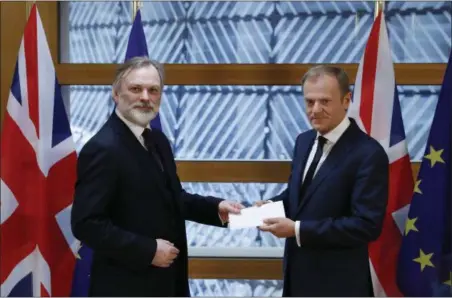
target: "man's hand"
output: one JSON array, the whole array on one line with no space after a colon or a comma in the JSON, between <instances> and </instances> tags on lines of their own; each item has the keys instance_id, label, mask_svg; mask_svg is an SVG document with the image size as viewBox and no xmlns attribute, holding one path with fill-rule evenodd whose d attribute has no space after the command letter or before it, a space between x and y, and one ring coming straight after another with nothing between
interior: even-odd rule
<instances>
[{"instance_id":1,"label":"man's hand","mask_svg":"<svg viewBox=\"0 0 452 298\"><path fill-rule=\"evenodd\" d=\"M243 205L237 202L225 200L219 204L218 209L219 215L222 221L224 222L228 222L229 220L229 213L238 214L239 214L241 209L245 208Z\"/></svg>"},{"instance_id":2,"label":"man's hand","mask_svg":"<svg viewBox=\"0 0 452 298\"><path fill-rule=\"evenodd\" d=\"M166 240L161 239L157 239L157 247L155 255L152 262L152 265L159 267L165 268L170 266L178 255L179 251L174 245L174 244Z\"/></svg>"},{"instance_id":3,"label":"man's hand","mask_svg":"<svg viewBox=\"0 0 452 298\"><path fill-rule=\"evenodd\" d=\"M264 224L258 227L259 229L263 231L267 231L279 238L283 238L294 237L295 235L295 222L288 218L270 218L264 220Z\"/></svg>"},{"instance_id":4,"label":"man's hand","mask_svg":"<svg viewBox=\"0 0 452 298\"><path fill-rule=\"evenodd\" d=\"M255 207L259 207L265 204L273 202L269 200L260 200L255 202L254 202L252 206Z\"/></svg>"}]
</instances>

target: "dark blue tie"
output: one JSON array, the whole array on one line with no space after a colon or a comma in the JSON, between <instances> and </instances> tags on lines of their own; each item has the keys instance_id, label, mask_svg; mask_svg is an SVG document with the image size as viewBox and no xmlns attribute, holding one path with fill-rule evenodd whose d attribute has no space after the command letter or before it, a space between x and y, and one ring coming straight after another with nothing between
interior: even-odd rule
<instances>
[{"instance_id":1,"label":"dark blue tie","mask_svg":"<svg viewBox=\"0 0 452 298\"><path fill-rule=\"evenodd\" d=\"M305 178L301 183L300 192L300 197L299 195L300 203L307 189L311 183L315 172L320 160L323 153L323 149L325 142L326 144L327 139L322 136L319 136L318 139L317 147L315 155L313 160L310 166Z\"/></svg>"}]
</instances>

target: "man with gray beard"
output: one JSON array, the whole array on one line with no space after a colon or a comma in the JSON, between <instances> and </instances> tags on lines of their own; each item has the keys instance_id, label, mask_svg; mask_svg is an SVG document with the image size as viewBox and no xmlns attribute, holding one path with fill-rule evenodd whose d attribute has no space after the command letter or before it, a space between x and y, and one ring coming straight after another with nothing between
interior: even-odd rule
<instances>
[{"instance_id":1,"label":"man with gray beard","mask_svg":"<svg viewBox=\"0 0 452 298\"><path fill-rule=\"evenodd\" d=\"M92 137L82 149L79 155L77 173L78 177L75 187L75 197L72 210L71 222L74 235L83 243L94 250L91 272L90 296L141 296L189 296L187 243L185 225L185 220L190 220L209 225L222 226L227 222L229 213L239 213L243 206L238 203L213 197L206 197L190 194L183 190L177 174L175 160L168 140L162 132L150 128L150 121L155 118L159 110L163 86L163 72L159 64L144 57L135 57L119 67L113 86L113 97L117 107L109 119L96 135Z\"/></svg>"}]
</instances>

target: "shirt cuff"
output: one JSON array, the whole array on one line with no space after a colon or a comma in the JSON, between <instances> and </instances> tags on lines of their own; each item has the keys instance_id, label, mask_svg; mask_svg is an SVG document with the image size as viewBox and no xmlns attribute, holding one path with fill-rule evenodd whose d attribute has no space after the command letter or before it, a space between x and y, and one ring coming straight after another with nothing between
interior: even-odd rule
<instances>
[{"instance_id":1,"label":"shirt cuff","mask_svg":"<svg viewBox=\"0 0 452 298\"><path fill-rule=\"evenodd\" d=\"M296 221L295 224L295 232L297 244L300 248L301 246L300 237L299 233L301 232L299 231L300 225L300 221Z\"/></svg>"},{"instance_id":2,"label":"shirt cuff","mask_svg":"<svg viewBox=\"0 0 452 298\"><path fill-rule=\"evenodd\" d=\"M219 218L223 226L224 225L228 223L228 221L223 221L222 217L221 216L219 212L218 214Z\"/></svg>"}]
</instances>

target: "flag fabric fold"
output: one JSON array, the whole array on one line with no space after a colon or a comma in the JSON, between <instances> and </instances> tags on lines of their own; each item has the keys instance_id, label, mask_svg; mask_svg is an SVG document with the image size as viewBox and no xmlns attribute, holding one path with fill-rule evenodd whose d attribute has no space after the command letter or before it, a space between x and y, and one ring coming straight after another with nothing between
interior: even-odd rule
<instances>
[{"instance_id":1,"label":"flag fabric fold","mask_svg":"<svg viewBox=\"0 0 452 298\"><path fill-rule=\"evenodd\" d=\"M362 130L378 141L382 145L389 157L389 195L387 208L380 237L369 245L369 258L373 285L374 295L379 296L401 296L396 281L396 266L406 214L411 198L414 185L410 159L408 152L405 132L395 78L394 69L384 13L380 11L373 24L357 73L352 101L348 112L349 116L354 118Z\"/></svg>"},{"instance_id":2,"label":"flag fabric fold","mask_svg":"<svg viewBox=\"0 0 452 298\"><path fill-rule=\"evenodd\" d=\"M0 296L69 296L75 259L77 242L70 230L70 210L73 200L76 166L76 153L68 117L40 16L35 3L26 23L17 58L3 124L1 138L1 166L0 269Z\"/></svg>"},{"instance_id":3,"label":"flag fabric fold","mask_svg":"<svg viewBox=\"0 0 452 298\"><path fill-rule=\"evenodd\" d=\"M449 59L425 150L416 182L413 196L405 226L405 231L398 261L398 282L401 292L406 296L443 296L448 297L452 296L452 168L452 85L452 52Z\"/></svg>"}]
</instances>

